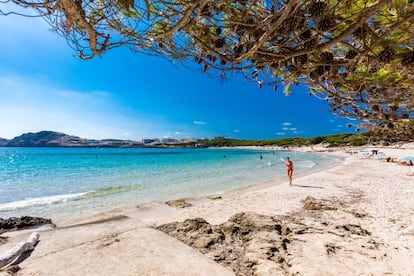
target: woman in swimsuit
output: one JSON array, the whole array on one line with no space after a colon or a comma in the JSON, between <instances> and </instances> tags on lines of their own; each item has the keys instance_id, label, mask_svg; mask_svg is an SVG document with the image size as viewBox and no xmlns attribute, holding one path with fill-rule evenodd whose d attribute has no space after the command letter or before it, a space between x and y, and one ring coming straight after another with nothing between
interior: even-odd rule
<instances>
[{"instance_id":1,"label":"woman in swimsuit","mask_svg":"<svg viewBox=\"0 0 414 276\"><path fill-rule=\"evenodd\" d=\"M289 185L292 185L292 181L293 169L293 163L289 158L288 156L287 159L286 164L285 162L288 177L289 183Z\"/></svg>"}]
</instances>

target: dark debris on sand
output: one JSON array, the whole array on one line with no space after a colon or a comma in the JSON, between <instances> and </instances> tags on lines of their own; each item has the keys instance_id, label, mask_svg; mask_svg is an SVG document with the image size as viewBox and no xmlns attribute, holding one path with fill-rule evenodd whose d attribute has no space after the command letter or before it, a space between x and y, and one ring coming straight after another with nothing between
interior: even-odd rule
<instances>
[{"instance_id":1,"label":"dark debris on sand","mask_svg":"<svg viewBox=\"0 0 414 276\"><path fill-rule=\"evenodd\" d=\"M53 224L51 220L52 219L41 218L39 217L24 216L20 217L11 217L6 219L0 218L0 234L8 231L19 230L38 226L50 224Z\"/></svg>"}]
</instances>

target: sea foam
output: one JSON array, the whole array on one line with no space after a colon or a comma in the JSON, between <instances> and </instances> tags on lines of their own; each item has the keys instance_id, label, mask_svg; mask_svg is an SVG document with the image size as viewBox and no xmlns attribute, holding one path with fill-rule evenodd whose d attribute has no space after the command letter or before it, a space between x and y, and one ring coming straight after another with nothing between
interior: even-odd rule
<instances>
[{"instance_id":1,"label":"sea foam","mask_svg":"<svg viewBox=\"0 0 414 276\"><path fill-rule=\"evenodd\" d=\"M312 168L316 166L316 163L314 161L308 160L301 160L303 161L299 161L294 164L298 167L305 168Z\"/></svg>"},{"instance_id":2,"label":"sea foam","mask_svg":"<svg viewBox=\"0 0 414 276\"><path fill-rule=\"evenodd\" d=\"M75 194L68 194L49 196L34 198L29 198L22 200L7 203L3 204L0 204L0 211L9 211L27 208L27 207L38 206L42 206L55 204L77 199L81 198L87 194L88 193L79 193Z\"/></svg>"}]
</instances>

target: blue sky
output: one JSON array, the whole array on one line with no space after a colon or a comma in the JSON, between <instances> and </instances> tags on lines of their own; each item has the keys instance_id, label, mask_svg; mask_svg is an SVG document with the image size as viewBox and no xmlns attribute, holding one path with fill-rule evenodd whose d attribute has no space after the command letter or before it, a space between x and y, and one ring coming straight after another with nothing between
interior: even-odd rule
<instances>
[{"instance_id":1,"label":"blue sky","mask_svg":"<svg viewBox=\"0 0 414 276\"><path fill-rule=\"evenodd\" d=\"M304 137L353 132L344 126L349 121L333 116L325 102L309 96L306 87L294 87L291 96L285 96L281 88L274 92L272 87L258 88L256 84L245 81L242 76L232 76L225 82L207 76L197 69L191 70L192 65L174 64L162 58L133 53L126 48L113 49L100 57L89 60L79 60L63 38L52 32L47 24L41 18L27 18L9 15L0 17L1 40L0 45L0 137L10 139L23 133L52 130L87 138L113 138L139 140L143 138L210 138L217 136L247 139L273 139L287 137Z\"/></svg>"}]
</instances>

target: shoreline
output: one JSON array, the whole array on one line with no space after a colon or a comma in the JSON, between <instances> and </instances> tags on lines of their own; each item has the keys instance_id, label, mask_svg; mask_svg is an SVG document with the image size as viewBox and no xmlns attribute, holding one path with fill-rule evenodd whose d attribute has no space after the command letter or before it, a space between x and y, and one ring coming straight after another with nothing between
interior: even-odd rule
<instances>
[{"instance_id":1,"label":"shoreline","mask_svg":"<svg viewBox=\"0 0 414 276\"><path fill-rule=\"evenodd\" d=\"M143 185L142 193L139 188L129 193L112 193L111 188L123 191L121 184L113 183L102 185L102 190L109 190L108 197L104 194L94 197L95 191L99 192L101 189L99 185L89 189L82 188L77 190L63 192L42 197L27 198L6 204L3 217L16 217L28 215L51 218L59 224L61 219L77 218L107 211L114 208L127 208L134 205L150 206L180 199L187 198L193 201L207 197L234 193L238 194L242 192L274 185L275 179L279 183L283 183L285 176L284 164L280 160L286 153L284 149L272 156L271 151L258 147L248 149L248 151L259 150L256 160L254 155L248 156L247 161L243 166L247 166L248 172L241 171L229 157L225 165L224 173L219 170L216 177L206 181L202 179L203 172L201 169L201 189L190 187L198 187L198 182L186 189L177 190L181 192L154 194L154 196L144 197L139 195L147 193L149 185ZM308 173L312 173L330 166L332 162L329 157L313 157L312 153L303 159L314 160L310 164L306 163L295 171L297 177ZM264 152L264 161L258 159L260 152ZM76 182L82 182L82 178L77 178ZM135 182L140 183L139 177ZM212 181L208 186L204 184ZM56 200L56 205L51 200ZM192 174L198 174L195 170ZM121 199L125 197L126 201Z\"/></svg>"},{"instance_id":2,"label":"shoreline","mask_svg":"<svg viewBox=\"0 0 414 276\"><path fill-rule=\"evenodd\" d=\"M255 157L253 149L245 150L235 149L231 151L220 149L226 152L211 150L205 151L208 157L206 162L201 161L200 165L186 164L186 160L191 160L195 157L204 156L197 153L193 156L192 151L186 152L191 154L178 159L178 164L182 164L188 171L173 171L175 165L169 157L157 171L156 165L140 166L135 170L121 165L121 169L113 165L120 159L115 159L111 164L114 168L106 168L102 157L97 164L94 158L85 158L81 155L73 157L69 154L69 161L60 161L71 166L79 159L85 167L93 164L98 169L91 171L91 176L85 175L84 170L75 170L76 173L61 172L61 167L66 165L54 166L60 162L56 162L48 166L48 172L42 173L46 177L25 177L27 172L23 169L19 177L18 170L13 178L28 179L20 184L25 188L18 189L19 185L12 185L11 181L6 182L10 195L16 195L14 201L8 202L12 197L4 193L2 199L5 203L0 205L0 213L2 217L15 217L27 215L56 219L62 217L84 215L92 213L105 211L110 208L126 205L142 204L172 200L176 200L182 197L196 197L207 196L211 194L220 194L241 188L252 186L276 178L282 178L285 174L282 158L286 152L282 151L273 156L271 151L258 150ZM316 159L317 167L325 166L329 159L309 156L302 159L308 159L310 163L304 163L302 168L298 170L314 170L312 159ZM140 159L149 160L147 156L139 153L136 159L139 165ZM264 160L259 159L261 151L264 155ZM226 159L221 158L223 154L228 155ZM36 187L36 193L29 192ZM214 166L209 166L214 159ZM156 154L150 158L157 158ZM108 173L102 175L103 170ZM165 167L167 171L161 170ZM63 179L66 174L68 178Z\"/></svg>"},{"instance_id":3,"label":"shoreline","mask_svg":"<svg viewBox=\"0 0 414 276\"><path fill-rule=\"evenodd\" d=\"M202 195L198 196L183 198L171 199L164 201L151 201L138 204L133 204L121 205L96 211L92 211L78 215L69 216L63 219L58 217L53 220L56 225L61 225L64 227L91 219L97 219L108 216L109 213L115 216L125 214L149 223L149 227L155 221L162 221L162 217L166 216L166 214L178 212L183 209L190 208L201 204L205 204L211 201L219 201L225 199L230 200L234 198L239 197L252 192L256 192L274 186L279 186L286 182L288 178L284 177L277 177L273 179L245 186L232 188L227 191ZM346 154L337 152L317 152L307 151L307 153L316 154L324 154L336 157L336 163L322 166L314 170L304 172L300 172L295 175L294 179L299 178L318 173L340 166L345 162ZM237 148L267 150L274 150L274 148L258 147L239 147ZM303 152L300 147L291 151ZM280 149L284 151L285 149Z\"/></svg>"},{"instance_id":4,"label":"shoreline","mask_svg":"<svg viewBox=\"0 0 414 276\"><path fill-rule=\"evenodd\" d=\"M136 272L141 275L182 275L183 271L189 271L188 275L207 275L220 271L220 275L233 275L231 266L219 264L216 248L222 248L218 241L206 247L197 248L201 241L209 237L201 231L199 240L190 242L187 238L180 241L153 228L168 224L182 234L189 230L178 223L189 219L202 218L215 229L229 224L236 214L246 214L250 227L260 224L260 219L277 218L289 229L290 233L284 233L283 239L288 241L273 256L283 260L284 267L282 271L279 263L262 252L269 244L268 237L275 239L273 232L256 232L251 228L252 237L244 250L250 254L240 259L241 264L247 259L255 261L252 269L259 275L288 275L297 273L301 275L325 275L386 274L409 275L414 273L414 183L414 178L406 175L409 167L376 159L371 155L350 154L346 151L357 151L362 148L335 148L332 153L346 158L337 166L294 178L291 188L286 181L257 184L255 189L238 192L231 196L227 194L215 199L204 197L187 208L176 208L156 203L150 206L136 206L120 207L71 220L56 222L58 228L40 232L41 241L30 257L19 265L22 270L17 275L47 275L44 266L50 265L69 275L88 274L88 267L94 267L105 273L116 271L118 276ZM388 156L397 157L414 156L414 146L407 149L375 147ZM139 268L128 260L122 269L122 258L116 261L112 254L123 255L134 256ZM128 218L118 221L100 221L121 215ZM92 264L80 261L79 256L90 255ZM20 236L16 233L11 236L9 244L19 240ZM313 147L314 151L327 149ZM164 255L159 252L168 252L173 255ZM186 263L183 259L198 261ZM100 223L80 225L95 221ZM312 149L300 148L304 151Z\"/></svg>"}]
</instances>

